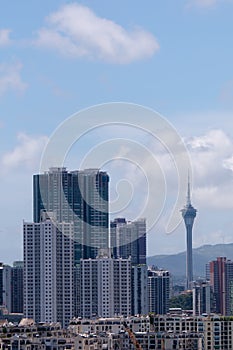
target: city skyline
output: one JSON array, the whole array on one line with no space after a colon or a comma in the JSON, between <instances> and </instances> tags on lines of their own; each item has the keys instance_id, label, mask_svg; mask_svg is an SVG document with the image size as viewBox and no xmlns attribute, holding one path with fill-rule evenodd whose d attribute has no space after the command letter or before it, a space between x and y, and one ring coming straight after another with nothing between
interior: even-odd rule
<instances>
[{"instance_id":1,"label":"city skyline","mask_svg":"<svg viewBox=\"0 0 233 350\"><path fill-rule=\"evenodd\" d=\"M233 90L231 66L233 51L229 43L233 24L231 19L232 1L183 0L178 3L172 3L167 0L136 5L133 1L110 4L105 0L94 4L89 1L72 2L60 0L41 5L31 4L24 0L12 6L11 1L1 6L0 45L1 52L0 67L0 100L1 104L0 123L1 150L0 155L0 187L1 197L0 204L1 218L0 237L1 243L0 252L1 260L7 263L22 259L22 221L31 221L32 185L32 175L39 173L40 161L44 146L58 125L71 115L82 109L111 101L121 101L143 105L159 112L174 126L188 148L192 162L193 174L193 203L199 213L193 237L193 247L209 244L233 242L232 219L233 202L232 197L233 141L232 102ZM160 144L151 147L166 176L168 194L165 208L156 226L148 235L148 255L167 254L185 250L185 232L182 223L171 235L166 235L165 228L175 196L177 185L172 162ZM69 169L79 169L84 157L95 144L103 142L110 136L116 134L115 129L105 128L89 135L73 147L64 164ZM130 178L137 188L144 188L141 178L129 165L120 162L115 165L111 162L102 169L110 174L111 197L115 198L118 180L122 178ZM140 204L144 199L141 191L137 192L135 202L119 216L132 220L135 209L140 209ZM118 128L117 133L119 137L138 140L138 132ZM82 26L77 25L77 19L83 18ZM145 145L150 144L151 139L145 138ZM150 170L150 165L146 162L142 163ZM87 38L91 31L92 42ZM155 173L155 187L158 180Z\"/></svg>"},{"instance_id":2,"label":"city skyline","mask_svg":"<svg viewBox=\"0 0 233 350\"><path fill-rule=\"evenodd\" d=\"M144 314L148 312L147 291L146 234L146 220L143 219L130 223L125 220L115 220L112 224L109 232L109 175L97 169L89 169L69 172L63 167L52 167L47 171L33 176L33 222L24 222L23 250L24 254L23 270L24 316L37 322L60 322L63 327L67 327L74 317L90 318L95 317L113 317L117 315L129 316L134 315L137 310ZM7 290L3 297L11 294L11 279L4 277L11 274L11 267L3 265L3 290ZM154 288L150 294L152 299L157 292ZM5 306L11 305L9 300L3 300ZM132 296L136 297L132 303Z\"/></svg>"}]
</instances>

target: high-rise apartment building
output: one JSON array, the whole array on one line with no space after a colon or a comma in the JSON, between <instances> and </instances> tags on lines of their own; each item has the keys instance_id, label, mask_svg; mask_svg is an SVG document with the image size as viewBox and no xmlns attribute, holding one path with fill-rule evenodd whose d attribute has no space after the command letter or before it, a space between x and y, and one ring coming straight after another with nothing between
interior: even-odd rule
<instances>
[{"instance_id":1,"label":"high-rise apartment building","mask_svg":"<svg viewBox=\"0 0 233 350\"><path fill-rule=\"evenodd\" d=\"M211 261L209 264L209 274L210 284L212 285L213 289L216 307L216 312L221 314L224 315L226 314L226 285L225 287L226 279L225 270L226 258L224 257L218 257L216 261Z\"/></svg>"},{"instance_id":2,"label":"high-rise apartment building","mask_svg":"<svg viewBox=\"0 0 233 350\"><path fill-rule=\"evenodd\" d=\"M232 316L233 314L233 261L229 260L226 261L225 269L226 283L225 281L226 293L226 315Z\"/></svg>"},{"instance_id":3,"label":"high-rise apartment building","mask_svg":"<svg viewBox=\"0 0 233 350\"><path fill-rule=\"evenodd\" d=\"M132 265L146 264L146 220L143 218L133 221L129 221L127 222L125 218L117 218L110 223L111 231L111 247L113 247L113 255L116 259L120 257L126 259L131 256L131 261Z\"/></svg>"},{"instance_id":4,"label":"high-rise apartment building","mask_svg":"<svg viewBox=\"0 0 233 350\"><path fill-rule=\"evenodd\" d=\"M190 184L189 179L188 182L187 201L185 207L181 210L186 229L186 282L186 288L188 289L192 289L193 275L193 266L192 245L192 232L194 220L195 219L197 210L193 207L191 203Z\"/></svg>"},{"instance_id":5,"label":"high-rise apartment building","mask_svg":"<svg viewBox=\"0 0 233 350\"><path fill-rule=\"evenodd\" d=\"M143 218L133 221L128 221L124 218L117 218L110 222L110 236L113 255L114 259L121 258L126 259L131 258L132 272L131 288L132 290L132 306L131 311L132 315L141 314L143 315L148 313L148 302L147 285L148 287L147 278L146 251L146 220Z\"/></svg>"},{"instance_id":6,"label":"high-rise apartment building","mask_svg":"<svg viewBox=\"0 0 233 350\"><path fill-rule=\"evenodd\" d=\"M3 267L3 304L6 309L11 313L12 311L12 307L11 303L12 301L11 296L12 298L11 278L11 271L12 269L10 265L4 264Z\"/></svg>"},{"instance_id":7,"label":"high-rise apartment building","mask_svg":"<svg viewBox=\"0 0 233 350\"><path fill-rule=\"evenodd\" d=\"M212 312L214 311L214 303L213 292L212 287L209 282L205 281L195 281L193 285L193 315L196 316L202 316L200 315L205 314L209 315Z\"/></svg>"},{"instance_id":8,"label":"high-rise apartment building","mask_svg":"<svg viewBox=\"0 0 233 350\"><path fill-rule=\"evenodd\" d=\"M171 279L169 271L163 270L158 270L152 267L148 269L148 306L149 312L159 314L165 314L167 313L169 308L170 290L170 281Z\"/></svg>"},{"instance_id":9,"label":"high-rise apartment building","mask_svg":"<svg viewBox=\"0 0 233 350\"><path fill-rule=\"evenodd\" d=\"M210 284L212 285L213 289L216 307L216 312L225 315L233 315L233 261L225 259L227 257L218 257L217 259L209 263Z\"/></svg>"},{"instance_id":10,"label":"high-rise apartment building","mask_svg":"<svg viewBox=\"0 0 233 350\"><path fill-rule=\"evenodd\" d=\"M147 315L148 313L148 271L147 265L135 265L133 266L132 267L132 281L131 285L132 291L132 296L131 300L132 308L132 315Z\"/></svg>"},{"instance_id":11,"label":"high-rise apartment building","mask_svg":"<svg viewBox=\"0 0 233 350\"><path fill-rule=\"evenodd\" d=\"M24 222L24 311L25 317L34 319L37 322L60 322L63 326L67 326L70 320L74 315L74 242L73 238L74 234L73 223L59 223L43 215L41 223L32 223Z\"/></svg>"},{"instance_id":12,"label":"high-rise apartment building","mask_svg":"<svg viewBox=\"0 0 233 350\"><path fill-rule=\"evenodd\" d=\"M3 304L3 264L4 263L0 262L0 306L4 305Z\"/></svg>"},{"instance_id":13,"label":"high-rise apartment building","mask_svg":"<svg viewBox=\"0 0 233 350\"><path fill-rule=\"evenodd\" d=\"M90 318L98 316L101 317L112 317L116 315L130 316L131 312L131 265L130 258L126 259L118 258L120 259L112 259L108 250L100 250L99 254L96 259L80 259L80 273L81 295L80 299L81 311L81 317L86 318Z\"/></svg>"},{"instance_id":14,"label":"high-rise apartment building","mask_svg":"<svg viewBox=\"0 0 233 350\"><path fill-rule=\"evenodd\" d=\"M74 222L75 254L75 264L79 263L80 258L95 258L98 253L98 249L105 249L109 247L109 234L108 230L109 212L108 204L109 196L109 178L108 174L97 169L88 169L80 171L75 171L69 172L64 168L59 168L53 167L43 174L34 175L33 180L33 204L34 222L40 222L41 211L53 212L58 222Z\"/></svg>"},{"instance_id":15,"label":"high-rise apartment building","mask_svg":"<svg viewBox=\"0 0 233 350\"><path fill-rule=\"evenodd\" d=\"M11 269L11 289L12 287L11 296L11 312L14 313L23 313L23 261L15 261L12 268Z\"/></svg>"},{"instance_id":16,"label":"high-rise apartment building","mask_svg":"<svg viewBox=\"0 0 233 350\"><path fill-rule=\"evenodd\" d=\"M6 264L1 263L0 266L0 297L1 305L5 307L9 313L23 313L23 271L22 262L14 263L13 267ZM17 264L21 264L20 268ZM17 265L17 271L15 265L15 264Z\"/></svg>"}]
</instances>

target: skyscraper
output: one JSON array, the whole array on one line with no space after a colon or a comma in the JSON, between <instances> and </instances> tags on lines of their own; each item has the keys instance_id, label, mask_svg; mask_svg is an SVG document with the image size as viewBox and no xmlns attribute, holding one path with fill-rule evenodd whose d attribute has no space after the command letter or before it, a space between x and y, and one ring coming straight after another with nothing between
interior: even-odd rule
<instances>
[{"instance_id":1,"label":"skyscraper","mask_svg":"<svg viewBox=\"0 0 233 350\"><path fill-rule=\"evenodd\" d=\"M120 257L126 259L131 256L131 261L132 265L146 264L146 220L143 218L133 221L128 221L124 218L117 218L110 223L111 231L111 247L113 247L113 255L116 259Z\"/></svg>"},{"instance_id":2,"label":"skyscraper","mask_svg":"<svg viewBox=\"0 0 233 350\"><path fill-rule=\"evenodd\" d=\"M43 174L34 175L33 180L33 218L34 222L40 222L41 211L53 212L58 222L74 222L75 256L75 263L78 264L81 258L95 258L98 253L98 249L103 248L108 248L109 244L108 222L109 212L108 204L109 194L109 178L108 174L97 169L88 169L81 171L75 171L69 172L64 168L59 168L53 167Z\"/></svg>"},{"instance_id":3,"label":"skyscraper","mask_svg":"<svg viewBox=\"0 0 233 350\"><path fill-rule=\"evenodd\" d=\"M216 309L215 311L223 315L233 315L233 261L225 259L227 257L218 257L217 259L209 263L210 269L210 284L212 285L214 294Z\"/></svg>"},{"instance_id":4,"label":"skyscraper","mask_svg":"<svg viewBox=\"0 0 233 350\"><path fill-rule=\"evenodd\" d=\"M138 315L136 314L144 315L148 314L148 276L147 265L143 264L144 265L136 265L132 266L132 281L131 285L132 291L132 296L131 300L132 308L131 306L132 311L132 315Z\"/></svg>"},{"instance_id":5,"label":"skyscraper","mask_svg":"<svg viewBox=\"0 0 233 350\"><path fill-rule=\"evenodd\" d=\"M13 267L2 263L0 263L0 304L6 308L9 313L23 313L23 262L14 262Z\"/></svg>"},{"instance_id":6,"label":"skyscraper","mask_svg":"<svg viewBox=\"0 0 233 350\"><path fill-rule=\"evenodd\" d=\"M0 262L0 306L4 305L3 304L3 264L4 263Z\"/></svg>"},{"instance_id":7,"label":"skyscraper","mask_svg":"<svg viewBox=\"0 0 233 350\"><path fill-rule=\"evenodd\" d=\"M197 210L192 206L191 202L190 187L190 183L188 179L187 201L185 207L181 210L185 225L186 229L186 288L188 289L192 289L193 275L193 266L192 247L192 231L194 220L195 219Z\"/></svg>"},{"instance_id":8,"label":"skyscraper","mask_svg":"<svg viewBox=\"0 0 233 350\"><path fill-rule=\"evenodd\" d=\"M82 211L81 216L83 235L83 239L82 241L84 246L83 259L96 258L100 249L109 249L109 178L108 174L97 169L86 169L81 171L72 172L72 176L76 176L81 195L81 205Z\"/></svg>"},{"instance_id":9,"label":"skyscraper","mask_svg":"<svg viewBox=\"0 0 233 350\"><path fill-rule=\"evenodd\" d=\"M209 282L205 281L196 281L198 282L194 282L193 289L193 315L195 316L199 316L203 314L209 314L214 311L214 309L213 292L212 287Z\"/></svg>"},{"instance_id":10,"label":"skyscraper","mask_svg":"<svg viewBox=\"0 0 233 350\"><path fill-rule=\"evenodd\" d=\"M114 259L121 258L126 259L131 258L132 272L131 286L132 294L132 304L131 311L132 315L139 314L147 314L148 312L147 276L146 253L146 220L143 218L133 221L128 221L124 218L117 218L110 223L110 228L111 245Z\"/></svg>"},{"instance_id":11,"label":"skyscraper","mask_svg":"<svg viewBox=\"0 0 233 350\"><path fill-rule=\"evenodd\" d=\"M225 315L226 311L225 309L226 303L226 296L225 279L226 281L225 271L226 257L218 257L216 261L211 261L209 264L209 272L210 284L212 285L215 299L216 307L216 312Z\"/></svg>"},{"instance_id":12,"label":"skyscraper","mask_svg":"<svg viewBox=\"0 0 233 350\"><path fill-rule=\"evenodd\" d=\"M15 261L11 270L12 285L12 289L11 298L12 298L11 305L11 309L12 313L23 313L23 261Z\"/></svg>"},{"instance_id":13,"label":"skyscraper","mask_svg":"<svg viewBox=\"0 0 233 350\"><path fill-rule=\"evenodd\" d=\"M11 273L12 267L8 265L4 264L3 267L3 304L10 313L12 312L11 301L12 301L11 296L12 298L11 278Z\"/></svg>"},{"instance_id":14,"label":"skyscraper","mask_svg":"<svg viewBox=\"0 0 233 350\"><path fill-rule=\"evenodd\" d=\"M232 316L233 314L233 261L229 260L226 261L225 269L226 283L225 281L226 291L226 315Z\"/></svg>"},{"instance_id":15,"label":"skyscraper","mask_svg":"<svg viewBox=\"0 0 233 350\"><path fill-rule=\"evenodd\" d=\"M70 320L74 315L74 256L73 223L55 223L54 220L43 215L41 223L30 223L24 222L24 311L25 317L34 319L37 322L60 322L63 326L67 326Z\"/></svg>"},{"instance_id":16,"label":"skyscraper","mask_svg":"<svg viewBox=\"0 0 233 350\"><path fill-rule=\"evenodd\" d=\"M149 312L159 314L165 314L168 312L170 295L170 275L169 271L164 270L160 270L153 268L149 268L148 271L148 306Z\"/></svg>"},{"instance_id":17,"label":"skyscraper","mask_svg":"<svg viewBox=\"0 0 233 350\"><path fill-rule=\"evenodd\" d=\"M81 303L81 316L84 318L91 318L96 316L101 317L112 317L116 315L130 316L131 312L131 267L130 258L126 259L118 258L120 259L112 259L108 250L100 250L99 255L94 259L81 259L80 263Z\"/></svg>"}]
</instances>

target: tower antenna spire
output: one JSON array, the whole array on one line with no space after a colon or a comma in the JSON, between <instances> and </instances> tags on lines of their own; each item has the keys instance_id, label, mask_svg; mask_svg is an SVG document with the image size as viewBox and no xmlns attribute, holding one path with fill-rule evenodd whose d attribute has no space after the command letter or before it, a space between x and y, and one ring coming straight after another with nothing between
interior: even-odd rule
<instances>
[{"instance_id":1,"label":"tower antenna spire","mask_svg":"<svg viewBox=\"0 0 233 350\"><path fill-rule=\"evenodd\" d=\"M187 195L187 206L191 205L191 199L190 184L190 175L188 170L188 180Z\"/></svg>"}]
</instances>

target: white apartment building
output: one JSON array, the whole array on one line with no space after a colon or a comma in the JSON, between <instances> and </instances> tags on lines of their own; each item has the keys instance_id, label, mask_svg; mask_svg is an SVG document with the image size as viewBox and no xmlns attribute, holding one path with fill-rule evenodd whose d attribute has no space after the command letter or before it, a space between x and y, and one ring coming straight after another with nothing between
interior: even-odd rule
<instances>
[{"instance_id":1,"label":"white apartment building","mask_svg":"<svg viewBox=\"0 0 233 350\"><path fill-rule=\"evenodd\" d=\"M112 259L109 254L108 250L101 250L96 259L81 259L80 264L81 298L80 296L81 312L81 317L85 318L100 317L112 317L115 315L120 315L127 316L131 314L131 262L130 258L126 259L118 258L120 259Z\"/></svg>"},{"instance_id":2,"label":"white apartment building","mask_svg":"<svg viewBox=\"0 0 233 350\"><path fill-rule=\"evenodd\" d=\"M25 317L34 319L37 322L60 322L63 327L68 325L70 320L73 316L73 312L74 304L73 300L74 290L74 280L73 273L74 257L73 224L69 223L57 223L50 219L44 217L40 223L32 223L24 222L24 311Z\"/></svg>"}]
</instances>

